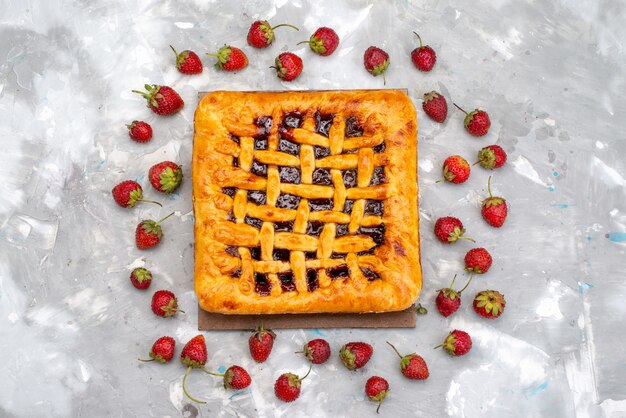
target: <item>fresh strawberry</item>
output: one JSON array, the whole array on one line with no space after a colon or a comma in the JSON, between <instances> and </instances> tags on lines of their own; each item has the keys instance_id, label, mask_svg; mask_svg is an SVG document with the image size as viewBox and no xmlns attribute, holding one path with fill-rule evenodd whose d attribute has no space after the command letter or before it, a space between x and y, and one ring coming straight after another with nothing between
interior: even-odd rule
<instances>
[{"instance_id":1,"label":"fresh strawberry","mask_svg":"<svg viewBox=\"0 0 626 418\"><path fill-rule=\"evenodd\" d=\"M116 203L121 206L127 208L133 207L139 202L147 202L156 204L162 206L160 203L153 201L143 199L143 189L136 181L128 180L120 183L112 189L112 195Z\"/></svg>"},{"instance_id":2,"label":"fresh strawberry","mask_svg":"<svg viewBox=\"0 0 626 418\"><path fill-rule=\"evenodd\" d=\"M157 290L152 297L151 308L154 314L158 316L168 318L173 316L177 312L184 312L178 308L177 298L171 291L165 290Z\"/></svg>"},{"instance_id":3,"label":"fresh strawberry","mask_svg":"<svg viewBox=\"0 0 626 418\"><path fill-rule=\"evenodd\" d=\"M135 288L140 289L146 289L150 286L152 279L152 274L149 270L139 267L134 269L131 273L130 278L131 282Z\"/></svg>"},{"instance_id":4,"label":"fresh strawberry","mask_svg":"<svg viewBox=\"0 0 626 418\"><path fill-rule=\"evenodd\" d=\"M364 53L364 65L367 71L373 75L373 76L377 76L382 74L385 85L386 83L385 73L390 63L389 56L385 51L381 49L374 46L370 46Z\"/></svg>"},{"instance_id":5,"label":"fresh strawberry","mask_svg":"<svg viewBox=\"0 0 626 418\"><path fill-rule=\"evenodd\" d=\"M151 126L147 123L143 121L138 121L134 120L130 125L126 125L128 129L130 138L135 141L141 143L149 142L153 136L153 132Z\"/></svg>"},{"instance_id":6,"label":"fresh strawberry","mask_svg":"<svg viewBox=\"0 0 626 418\"><path fill-rule=\"evenodd\" d=\"M497 318L502 314L506 304L504 297L500 292L493 290L486 290L478 293L474 298L473 305L475 312L481 316L488 319L493 319Z\"/></svg>"},{"instance_id":7,"label":"fresh strawberry","mask_svg":"<svg viewBox=\"0 0 626 418\"><path fill-rule=\"evenodd\" d=\"M326 362L330 356L331 352L330 345L326 340L322 339L314 339L305 344L303 351L298 353L303 353L308 358L311 363L316 364L322 364Z\"/></svg>"},{"instance_id":8,"label":"fresh strawberry","mask_svg":"<svg viewBox=\"0 0 626 418\"><path fill-rule=\"evenodd\" d=\"M474 164L480 164L484 168L489 169L493 169L498 168L505 164L507 157L506 153L500 146L496 145L491 145L478 150L478 161Z\"/></svg>"},{"instance_id":9,"label":"fresh strawberry","mask_svg":"<svg viewBox=\"0 0 626 418\"><path fill-rule=\"evenodd\" d=\"M161 115L171 115L176 113L184 107L184 102L177 92L170 87L166 86L152 85L146 84L145 87L148 93L135 90L131 90L135 93L142 95L147 101L148 107L155 113Z\"/></svg>"},{"instance_id":10,"label":"fresh strawberry","mask_svg":"<svg viewBox=\"0 0 626 418\"><path fill-rule=\"evenodd\" d=\"M309 374L311 370L311 365L309 370L305 376L301 378L296 375L292 373L285 373L279 376L275 383L274 388L275 394L277 398L285 402L292 402L298 398L300 394L301 390L301 383Z\"/></svg>"},{"instance_id":11,"label":"fresh strawberry","mask_svg":"<svg viewBox=\"0 0 626 418\"><path fill-rule=\"evenodd\" d=\"M454 290L453 287L456 278L456 274L449 288L440 289L438 292L438 295L436 299L436 306L442 316L447 317L457 311L461 304L461 293L465 290L472 280L472 275L464 287L459 291Z\"/></svg>"},{"instance_id":12,"label":"fresh strawberry","mask_svg":"<svg viewBox=\"0 0 626 418\"><path fill-rule=\"evenodd\" d=\"M139 359L139 361L148 362L152 361L156 361L163 364L169 362L173 357L175 349L175 340L171 337L165 336L156 340L152 347L151 351L149 353L150 360Z\"/></svg>"},{"instance_id":13,"label":"fresh strawberry","mask_svg":"<svg viewBox=\"0 0 626 418\"><path fill-rule=\"evenodd\" d=\"M163 234L160 224L175 213L173 212L157 222L150 220L142 220L137 226L135 233L135 240L137 248L142 250L151 248L159 244L162 238Z\"/></svg>"},{"instance_id":14,"label":"fresh strawberry","mask_svg":"<svg viewBox=\"0 0 626 418\"><path fill-rule=\"evenodd\" d=\"M313 34L308 41L299 42L298 45L304 43L308 43L313 52L322 56L329 56L335 51L339 43L339 37L333 29L326 27L320 27Z\"/></svg>"},{"instance_id":15,"label":"fresh strawberry","mask_svg":"<svg viewBox=\"0 0 626 418\"><path fill-rule=\"evenodd\" d=\"M444 96L434 91L424 94L423 102L422 106L425 113L433 120L440 123L444 122L447 116L448 109L447 102Z\"/></svg>"},{"instance_id":16,"label":"fresh strawberry","mask_svg":"<svg viewBox=\"0 0 626 418\"><path fill-rule=\"evenodd\" d=\"M291 81L298 77L302 71L303 67L302 59L298 56L290 52L284 52L277 57L275 61L275 66L269 67L275 69L278 77L285 81Z\"/></svg>"},{"instance_id":17,"label":"fresh strawberry","mask_svg":"<svg viewBox=\"0 0 626 418\"><path fill-rule=\"evenodd\" d=\"M348 369L353 371L361 368L367 364L373 353L373 348L370 344L362 342L350 342L341 347L339 354L342 362Z\"/></svg>"},{"instance_id":18,"label":"fresh strawberry","mask_svg":"<svg viewBox=\"0 0 626 418\"><path fill-rule=\"evenodd\" d=\"M426 45L422 45L422 41L420 36L416 32L412 32L417 36L420 45L412 51L411 55L411 59L413 63L417 69L424 72L428 72L432 69L436 62L436 53L430 46Z\"/></svg>"},{"instance_id":19,"label":"fresh strawberry","mask_svg":"<svg viewBox=\"0 0 626 418\"><path fill-rule=\"evenodd\" d=\"M366 381L365 388L365 392L368 397L371 401L378 402L378 406L376 412L379 413L380 406L387 395L389 390L389 385L386 379L378 376L372 376Z\"/></svg>"},{"instance_id":20,"label":"fresh strawberry","mask_svg":"<svg viewBox=\"0 0 626 418\"><path fill-rule=\"evenodd\" d=\"M401 359L400 366L402 374L406 377L410 379L419 380L426 380L429 376L429 371L426 363L423 358L415 353L408 354L403 356L399 352L391 343L387 342Z\"/></svg>"},{"instance_id":21,"label":"fresh strawberry","mask_svg":"<svg viewBox=\"0 0 626 418\"><path fill-rule=\"evenodd\" d=\"M471 169L469 163L462 157L458 155L454 155L447 158L444 162L442 169L443 174L443 178L436 182L446 181L451 183L458 184L463 183L469 178Z\"/></svg>"},{"instance_id":22,"label":"fresh strawberry","mask_svg":"<svg viewBox=\"0 0 626 418\"><path fill-rule=\"evenodd\" d=\"M203 72L203 66L201 61L198 55L194 52L189 50L185 50L180 53L178 53L171 44L170 47L174 53L176 57L176 66L179 71L184 74L190 75L199 74Z\"/></svg>"},{"instance_id":23,"label":"fresh strawberry","mask_svg":"<svg viewBox=\"0 0 626 418\"><path fill-rule=\"evenodd\" d=\"M249 348L251 356L255 361L260 363L266 361L272 351L274 339L276 338L276 334L272 330L264 328L263 323L253 332L253 333L249 338Z\"/></svg>"},{"instance_id":24,"label":"fresh strawberry","mask_svg":"<svg viewBox=\"0 0 626 418\"><path fill-rule=\"evenodd\" d=\"M478 109L468 113L457 105L453 103L457 108L463 112L466 116L464 120L464 125L466 129L471 135L479 137L487 134L490 127L490 120L488 115L485 111Z\"/></svg>"},{"instance_id":25,"label":"fresh strawberry","mask_svg":"<svg viewBox=\"0 0 626 418\"><path fill-rule=\"evenodd\" d=\"M205 340L203 335L197 335L187 342L181 353L181 360L184 365L190 368L204 368L207 360L208 354Z\"/></svg>"},{"instance_id":26,"label":"fresh strawberry","mask_svg":"<svg viewBox=\"0 0 626 418\"><path fill-rule=\"evenodd\" d=\"M469 352L472 346L472 342L471 338L468 333L460 330L454 330L445 338L444 343L434 348L438 348L442 347L449 355L454 356L460 356L464 355Z\"/></svg>"},{"instance_id":27,"label":"fresh strawberry","mask_svg":"<svg viewBox=\"0 0 626 418\"><path fill-rule=\"evenodd\" d=\"M484 248L473 248L467 252L464 259L465 263L465 270L478 274L483 274L487 272L490 268L492 264L492 258L489 252Z\"/></svg>"},{"instance_id":28,"label":"fresh strawberry","mask_svg":"<svg viewBox=\"0 0 626 418\"><path fill-rule=\"evenodd\" d=\"M490 181L491 177L488 178L488 187L489 197L482 202L482 207L481 212L484 219L491 226L498 228L502 226L507 216L508 210L506 200L501 197L494 197L491 192L490 187Z\"/></svg>"},{"instance_id":29,"label":"fresh strawberry","mask_svg":"<svg viewBox=\"0 0 626 418\"><path fill-rule=\"evenodd\" d=\"M184 376L182 384L183 390L186 396L190 399L201 404L205 404L206 402L197 399L193 397L187 392L185 383L191 369L200 369L206 372L205 365L207 360L208 354L205 340L203 335L197 335L187 342L181 353L181 362L188 368Z\"/></svg>"},{"instance_id":30,"label":"fresh strawberry","mask_svg":"<svg viewBox=\"0 0 626 418\"><path fill-rule=\"evenodd\" d=\"M216 54L207 54L207 55L216 57L218 61L216 62L215 66L218 70L231 71L237 71L245 68L248 64L248 59L244 52L241 49L231 46L226 45L220 48Z\"/></svg>"},{"instance_id":31,"label":"fresh strawberry","mask_svg":"<svg viewBox=\"0 0 626 418\"><path fill-rule=\"evenodd\" d=\"M182 167L173 162L169 161L164 161L152 166L149 170L148 176L151 184L157 191L165 193L171 193L178 188L182 181Z\"/></svg>"},{"instance_id":32,"label":"fresh strawberry","mask_svg":"<svg viewBox=\"0 0 626 418\"><path fill-rule=\"evenodd\" d=\"M299 28L289 24L280 24L272 27L268 21L262 21L258 20L253 22L249 30L247 37L247 41L250 46L257 48L265 48L272 44L275 39L274 30L280 27L287 26L299 31Z\"/></svg>"},{"instance_id":33,"label":"fresh strawberry","mask_svg":"<svg viewBox=\"0 0 626 418\"><path fill-rule=\"evenodd\" d=\"M251 384L251 378L247 371L243 368L236 365L230 367L222 374L206 371L209 375L219 376L223 377L224 388L229 389L235 389L237 390L244 389Z\"/></svg>"},{"instance_id":34,"label":"fresh strawberry","mask_svg":"<svg viewBox=\"0 0 626 418\"><path fill-rule=\"evenodd\" d=\"M455 242L460 239L463 239L475 242L473 239L464 236L465 230L462 223L458 218L452 217L442 217L437 220L434 227L434 232L437 238L443 243L450 244Z\"/></svg>"}]
</instances>

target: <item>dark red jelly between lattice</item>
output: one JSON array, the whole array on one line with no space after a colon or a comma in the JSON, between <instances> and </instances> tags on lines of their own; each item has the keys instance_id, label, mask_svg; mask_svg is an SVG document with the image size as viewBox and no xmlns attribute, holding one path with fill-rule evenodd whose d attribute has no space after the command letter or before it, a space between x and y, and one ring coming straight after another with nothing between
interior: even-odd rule
<instances>
[{"instance_id":1,"label":"dark red jelly between lattice","mask_svg":"<svg viewBox=\"0 0 626 418\"><path fill-rule=\"evenodd\" d=\"M268 279L267 274L255 272L254 274L255 286L255 291L261 296L268 296L271 294L272 284Z\"/></svg>"}]
</instances>

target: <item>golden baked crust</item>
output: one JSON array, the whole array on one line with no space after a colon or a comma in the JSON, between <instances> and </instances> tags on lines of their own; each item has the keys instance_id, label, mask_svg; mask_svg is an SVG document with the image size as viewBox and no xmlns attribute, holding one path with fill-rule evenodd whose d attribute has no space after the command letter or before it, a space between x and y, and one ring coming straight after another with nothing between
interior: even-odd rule
<instances>
[{"instance_id":1,"label":"golden baked crust","mask_svg":"<svg viewBox=\"0 0 626 418\"><path fill-rule=\"evenodd\" d=\"M357 91L291 92L216 92L205 95L196 109L192 172L195 225L195 290L202 308L208 311L226 314L259 314L337 312L378 312L404 310L415 301L421 288L417 199L417 121L414 106L406 94L398 90L361 90ZM332 124L326 136L323 128L330 118Z\"/></svg>"}]
</instances>

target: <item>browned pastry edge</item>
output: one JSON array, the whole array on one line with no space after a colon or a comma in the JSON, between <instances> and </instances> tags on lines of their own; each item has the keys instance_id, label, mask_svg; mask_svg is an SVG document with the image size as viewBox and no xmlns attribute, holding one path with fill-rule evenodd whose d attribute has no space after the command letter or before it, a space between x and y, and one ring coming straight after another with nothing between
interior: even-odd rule
<instances>
[{"instance_id":1,"label":"browned pastry edge","mask_svg":"<svg viewBox=\"0 0 626 418\"><path fill-rule=\"evenodd\" d=\"M213 92L202 98L196 110L192 170L193 198L195 222L195 290L202 308L210 312L236 314L309 313L322 312L379 312L403 310L414 302L421 290L421 268L419 254L417 187L417 120L414 106L406 94L397 90L359 90L351 91L249 93L245 92ZM215 221L226 219L222 190L213 180L220 168L232 166L232 157L222 150L216 151L214 138L230 136L222 121L228 118L236 121L239 116L249 119L265 115L271 115L277 105L286 111L320 108L324 113L341 113L344 117L357 116L362 122L375 113L386 130L386 173L390 196L385 202L384 222L386 227L384 244L376 248L375 255L381 260L386 272L384 279L366 282L357 287L348 279L333 280L327 287L311 292L289 292L268 296L261 296L254 292L241 293L239 280L221 272L212 256L218 248L223 251L223 244L212 238Z\"/></svg>"}]
</instances>

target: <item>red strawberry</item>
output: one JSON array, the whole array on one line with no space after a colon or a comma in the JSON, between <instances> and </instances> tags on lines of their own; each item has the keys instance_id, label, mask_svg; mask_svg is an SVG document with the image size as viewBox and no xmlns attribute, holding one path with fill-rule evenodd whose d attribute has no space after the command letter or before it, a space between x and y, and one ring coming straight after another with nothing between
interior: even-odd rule
<instances>
[{"instance_id":1,"label":"red strawberry","mask_svg":"<svg viewBox=\"0 0 626 418\"><path fill-rule=\"evenodd\" d=\"M153 247L160 243L163 234L160 224L175 213L173 212L157 222L150 220L142 220L137 226L135 233L135 241L138 249L148 249Z\"/></svg>"},{"instance_id":2,"label":"red strawberry","mask_svg":"<svg viewBox=\"0 0 626 418\"><path fill-rule=\"evenodd\" d=\"M490 169L498 168L505 164L507 157L506 153L500 146L496 145L491 145L478 150L478 161L474 164L480 164L483 168Z\"/></svg>"},{"instance_id":3,"label":"red strawberry","mask_svg":"<svg viewBox=\"0 0 626 418\"><path fill-rule=\"evenodd\" d=\"M507 216L508 210L506 200L501 197L494 197L491 192L490 187L490 181L491 177L488 178L488 187L489 197L482 202L482 207L481 212L483 217L488 224L494 227L498 228L502 226Z\"/></svg>"},{"instance_id":4,"label":"red strawberry","mask_svg":"<svg viewBox=\"0 0 626 418\"><path fill-rule=\"evenodd\" d=\"M330 356L331 352L330 346L326 340L322 339L314 339L305 344L303 351L298 353L303 353L308 358L311 363L316 364L322 364L326 362Z\"/></svg>"},{"instance_id":5,"label":"red strawberry","mask_svg":"<svg viewBox=\"0 0 626 418\"><path fill-rule=\"evenodd\" d=\"M150 285L153 277L151 272L144 268L140 267L134 269L131 273L130 278L132 285L138 289L147 289Z\"/></svg>"},{"instance_id":6,"label":"red strawberry","mask_svg":"<svg viewBox=\"0 0 626 418\"><path fill-rule=\"evenodd\" d=\"M490 120L488 115L485 111L478 109L468 113L453 102L453 104L460 110L467 115L464 120L464 125L466 129L471 135L479 137L487 134L490 127Z\"/></svg>"},{"instance_id":7,"label":"red strawberry","mask_svg":"<svg viewBox=\"0 0 626 418\"><path fill-rule=\"evenodd\" d=\"M153 132L151 126L147 123L143 121L138 121L134 120L130 125L126 125L129 131L129 135L131 139L137 142L142 143L149 142L153 136Z\"/></svg>"},{"instance_id":8,"label":"red strawberry","mask_svg":"<svg viewBox=\"0 0 626 418\"><path fill-rule=\"evenodd\" d=\"M434 232L437 238L442 242L448 244L454 243L459 239L463 239L475 242L474 239L463 236L465 230L462 223L458 218L452 217L442 217L437 220L434 227Z\"/></svg>"},{"instance_id":9,"label":"red strawberry","mask_svg":"<svg viewBox=\"0 0 626 418\"><path fill-rule=\"evenodd\" d=\"M275 61L275 66L271 67L275 69L278 77L285 81L291 81L298 77L302 71L303 67L302 59L298 56L290 52L286 52L280 54Z\"/></svg>"},{"instance_id":10,"label":"red strawberry","mask_svg":"<svg viewBox=\"0 0 626 418\"><path fill-rule=\"evenodd\" d=\"M170 87L166 86L152 85L146 84L145 87L147 93L135 90L132 91L141 95L147 100L148 107L151 108L154 113L161 115L171 115L176 113L184 107L184 102L177 92Z\"/></svg>"},{"instance_id":11,"label":"red strawberry","mask_svg":"<svg viewBox=\"0 0 626 418\"><path fill-rule=\"evenodd\" d=\"M410 379L419 380L426 380L429 376L429 371L426 363L423 358L415 353L408 354L403 356L398 351L391 343L387 342L401 359L400 366L402 374L406 377Z\"/></svg>"},{"instance_id":12,"label":"red strawberry","mask_svg":"<svg viewBox=\"0 0 626 418\"><path fill-rule=\"evenodd\" d=\"M226 45L220 48L216 54L207 54L207 55L216 57L218 60L215 65L215 68L219 70L230 71L237 71L245 68L248 64L248 59L244 52L241 49L231 46Z\"/></svg>"},{"instance_id":13,"label":"red strawberry","mask_svg":"<svg viewBox=\"0 0 626 418\"><path fill-rule=\"evenodd\" d=\"M321 27L314 32L309 41L304 41L297 44L308 43L313 52L322 56L329 56L335 51L339 43L339 37L333 29L326 27Z\"/></svg>"},{"instance_id":14,"label":"red strawberry","mask_svg":"<svg viewBox=\"0 0 626 418\"><path fill-rule=\"evenodd\" d=\"M183 175L182 174L182 167L173 162L169 161L164 161L150 167L148 175L149 180L153 187L158 191L165 193L171 193L178 188L181 183Z\"/></svg>"},{"instance_id":15,"label":"red strawberry","mask_svg":"<svg viewBox=\"0 0 626 418\"><path fill-rule=\"evenodd\" d=\"M184 376L182 384L183 390L186 396L193 401L204 404L207 403L193 397L187 392L185 384L189 373L192 368L200 369L206 372L204 367L208 356L206 344L203 335L197 335L187 342L181 353L181 360L184 365L187 366L187 370Z\"/></svg>"},{"instance_id":16,"label":"red strawberry","mask_svg":"<svg viewBox=\"0 0 626 418\"><path fill-rule=\"evenodd\" d=\"M472 346L472 341L470 336L466 332L459 330L454 330L445 338L444 343L434 348L438 348L442 347L449 355L454 356L460 356L464 355L469 352Z\"/></svg>"},{"instance_id":17,"label":"red strawberry","mask_svg":"<svg viewBox=\"0 0 626 418\"><path fill-rule=\"evenodd\" d=\"M209 375L219 376L223 377L224 384L224 388L229 389L235 389L237 390L244 389L251 384L251 378L247 371L243 368L237 365L233 365L227 369L225 373L222 374L210 372L205 370Z\"/></svg>"},{"instance_id":18,"label":"red strawberry","mask_svg":"<svg viewBox=\"0 0 626 418\"><path fill-rule=\"evenodd\" d=\"M492 258L489 252L484 248L473 248L467 252L464 259L465 263L465 270L478 274L483 274L488 271L492 264Z\"/></svg>"},{"instance_id":19,"label":"red strawberry","mask_svg":"<svg viewBox=\"0 0 626 418\"><path fill-rule=\"evenodd\" d=\"M149 200L144 200L142 187L136 182L131 180L127 180L120 183L112 189L112 195L116 203L121 206L127 208L133 207L139 202L147 202L154 203L162 207L161 203Z\"/></svg>"},{"instance_id":20,"label":"red strawberry","mask_svg":"<svg viewBox=\"0 0 626 418\"><path fill-rule=\"evenodd\" d=\"M184 74L190 75L202 73L203 69L202 63L199 57L195 52L188 50L184 50L179 54L170 44L170 47L174 53L176 57L176 66L179 71Z\"/></svg>"},{"instance_id":21,"label":"red strawberry","mask_svg":"<svg viewBox=\"0 0 626 418\"><path fill-rule=\"evenodd\" d=\"M151 308L154 314L158 316L168 318L173 316L177 312L184 312L178 308L177 298L171 291L165 290L157 290L152 297Z\"/></svg>"},{"instance_id":22,"label":"red strawberry","mask_svg":"<svg viewBox=\"0 0 626 418\"><path fill-rule=\"evenodd\" d=\"M481 316L488 319L493 319L497 318L502 314L506 304L504 297L500 292L493 290L486 290L478 293L474 298L473 305L475 312Z\"/></svg>"},{"instance_id":23,"label":"red strawberry","mask_svg":"<svg viewBox=\"0 0 626 418\"><path fill-rule=\"evenodd\" d=\"M462 291L464 291L472 280L472 275L464 287L459 291L454 291L453 286L456 278L456 274L449 288L441 289L438 291L438 295L436 299L436 306L442 316L447 317L457 311L461 304L461 297Z\"/></svg>"},{"instance_id":24,"label":"red strawberry","mask_svg":"<svg viewBox=\"0 0 626 418\"><path fill-rule=\"evenodd\" d=\"M173 357L175 349L175 340L171 337L165 336L160 338L155 341L149 354L150 360L139 359L139 361L148 362L153 361L157 361L162 364L170 361Z\"/></svg>"},{"instance_id":25,"label":"red strawberry","mask_svg":"<svg viewBox=\"0 0 626 418\"><path fill-rule=\"evenodd\" d=\"M390 63L389 56L385 51L381 49L374 46L370 46L364 53L364 65L367 71L371 73L374 76L383 75L384 85L386 82L385 73Z\"/></svg>"},{"instance_id":26,"label":"red strawberry","mask_svg":"<svg viewBox=\"0 0 626 418\"><path fill-rule=\"evenodd\" d=\"M301 378L296 375L292 373L285 373L279 376L275 383L274 388L275 394L277 398L285 402L292 402L298 398L300 394L301 390L301 383L309 374L311 370L311 366L309 370L305 376Z\"/></svg>"},{"instance_id":27,"label":"red strawberry","mask_svg":"<svg viewBox=\"0 0 626 418\"><path fill-rule=\"evenodd\" d=\"M389 390L389 385L386 379L378 376L371 376L367 381L365 385L365 392L368 397L371 401L378 402L378 406L376 412L379 413L380 406L387 395Z\"/></svg>"},{"instance_id":28,"label":"red strawberry","mask_svg":"<svg viewBox=\"0 0 626 418\"><path fill-rule=\"evenodd\" d=\"M422 107L425 113L432 119L437 122L442 123L444 122L447 116L448 109L447 102L444 96L434 91L424 94L423 103Z\"/></svg>"},{"instance_id":29,"label":"red strawberry","mask_svg":"<svg viewBox=\"0 0 626 418\"><path fill-rule=\"evenodd\" d=\"M257 48L265 48L272 44L275 38L274 29L285 26L290 27L298 31L300 29L290 24L282 24L272 27L268 21L264 21L256 20L250 27L247 37L247 41L250 46Z\"/></svg>"},{"instance_id":30,"label":"red strawberry","mask_svg":"<svg viewBox=\"0 0 626 418\"><path fill-rule=\"evenodd\" d=\"M266 361L272 350L274 339L276 338L276 334L271 329L264 329L263 323L262 323L249 338L249 348L251 356L255 361L260 363Z\"/></svg>"},{"instance_id":31,"label":"red strawberry","mask_svg":"<svg viewBox=\"0 0 626 418\"><path fill-rule=\"evenodd\" d=\"M417 36L420 46L414 49L411 54L411 59L413 63L417 69L424 72L428 72L432 69L436 62L436 53L429 45L424 45L423 47L421 37L416 32L412 32Z\"/></svg>"},{"instance_id":32,"label":"red strawberry","mask_svg":"<svg viewBox=\"0 0 626 418\"><path fill-rule=\"evenodd\" d=\"M454 155L447 158L444 162L442 169L443 174L443 178L436 182L447 181L456 184L464 183L468 179L470 175L470 166L468 162L462 157L458 155Z\"/></svg>"},{"instance_id":33,"label":"red strawberry","mask_svg":"<svg viewBox=\"0 0 626 418\"><path fill-rule=\"evenodd\" d=\"M346 368L353 371L362 368L369 360L373 352L373 347L369 344L362 342L349 342L342 347L339 353L341 360Z\"/></svg>"}]
</instances>

